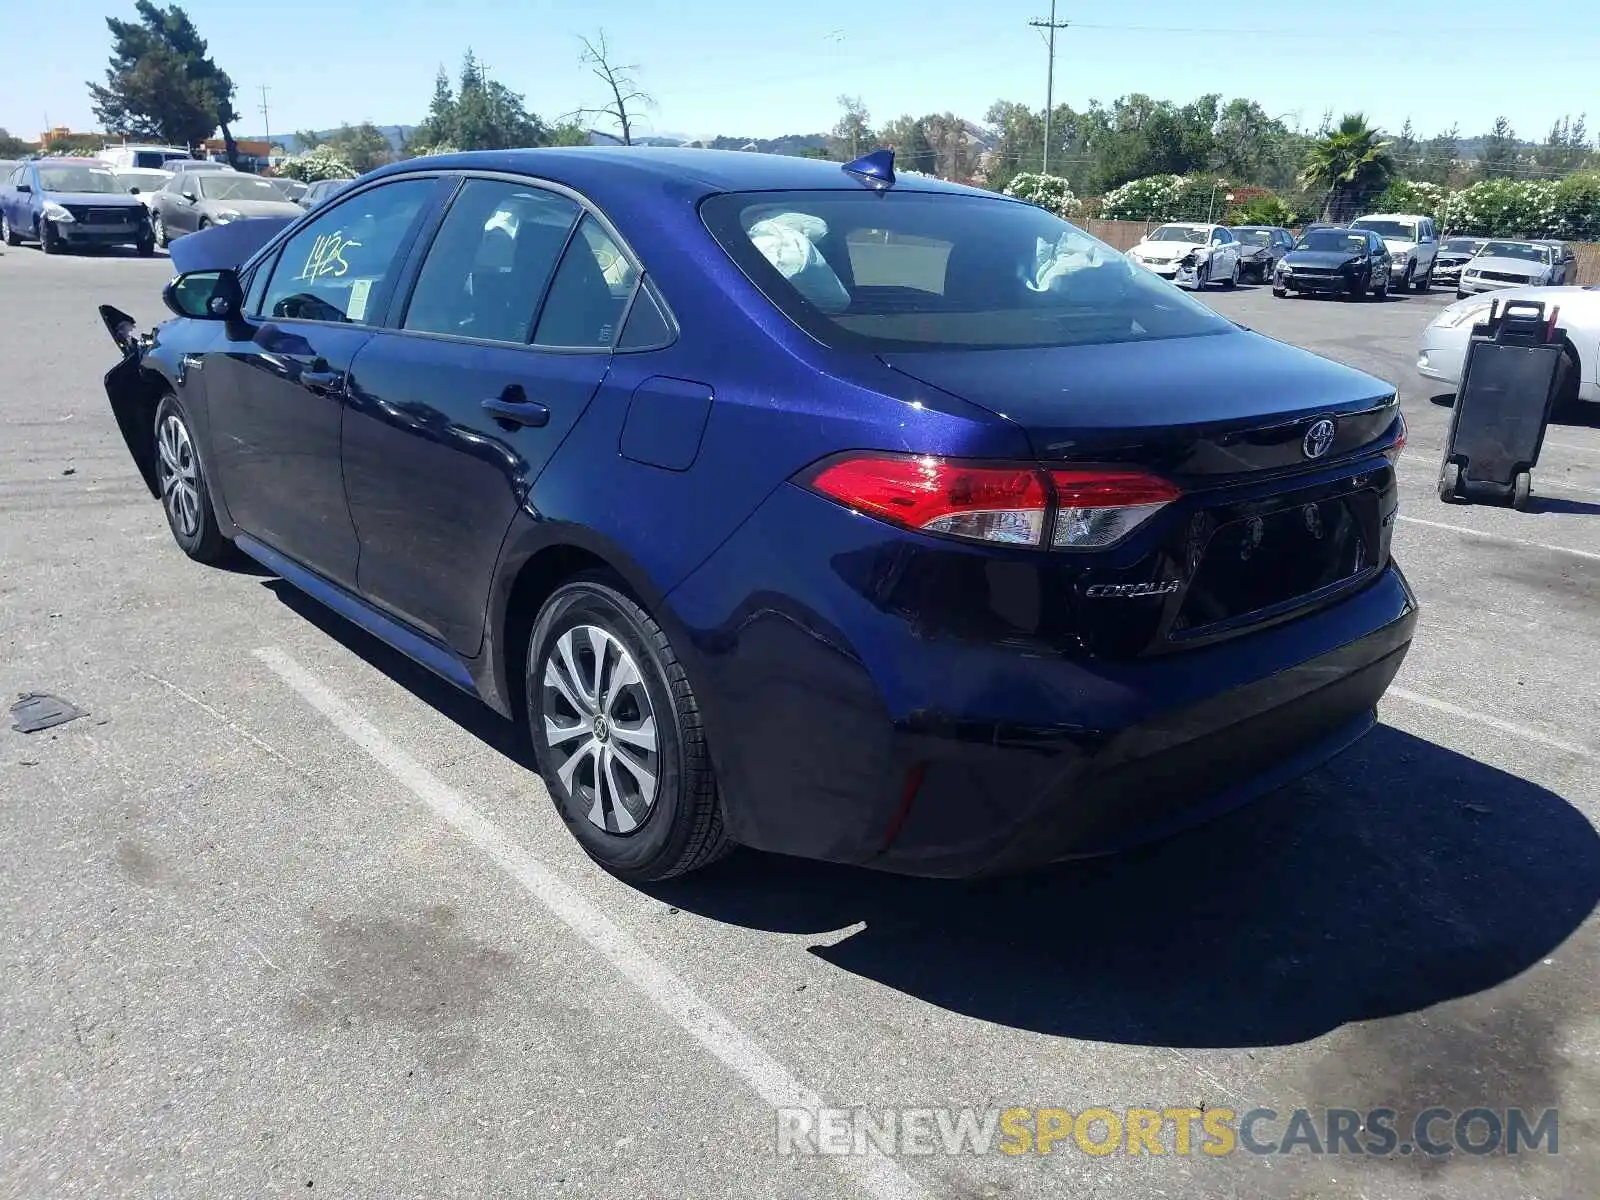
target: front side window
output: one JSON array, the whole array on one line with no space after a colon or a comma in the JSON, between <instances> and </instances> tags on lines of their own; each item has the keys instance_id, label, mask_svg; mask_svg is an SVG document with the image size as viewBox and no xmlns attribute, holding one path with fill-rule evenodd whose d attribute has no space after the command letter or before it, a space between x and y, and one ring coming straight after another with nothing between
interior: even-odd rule
<instances>
[{"instance_id":1,"label":"front side window","mask_svg":"<svg viewBox=\"0 0 1600 1200\"><path fill-rule=\"evenodd\" d=\"M525 185L474 179L463 184L431 245L407 308L404 329L520 343L529 341L536 309L579 214L579 206L569 199Z\"/></svg>"},{"instance_id":2,"label":"front side window","mask_svg":"<svg viewBox=\"0 0 1600 1200\"><path fill-rule=\"evenodd\" d=\"M428 178L398 180L361 193L310 222L285 243L264 296L259 314L272 318L364 323L378 320L383 315L377 310L393 284L414 224L435 190L436 180Z\"/></svg>"},{"instance_id":3,"label":"front side window","mask_svg":"<svg viewBox=\"0 0 1600 1200\"><path fill-rule=\"evenodd\" d=\"M818 340L837 348L866 351L1043 347L1149 340L1229 332L1234 326L1185 294L1129 262L1123 255L1038 206L982 196L861 191L725 194L704 201L701 214L718 242L773 304ZM1205 241L1207 231L1169 225L1178 236L1159 240Z\"/></svg>"},{"instance_id":4,"label":"front side window","mask_svg":"<svg viewBox=\"0 0 1600 1200\"><path fill-rule=\"evenodd\" d=\"M108 168L66 164L38 165L37 170L42 190L47 192L73 193L114 194L122 191L115 176Z\"/></svg>"},{"instance_id":5,"label":"front side window","mask_svg":"<svg viewBox=\"0 0 1600 1200\"><path fill-rule=\"evenodd\" d=\"M541 346L590 349L608 349L615 343L624 312L639 277L634 264L593 216L585 216L570 241L551 286L533 340Z\"/></svg>"}]
</instances>

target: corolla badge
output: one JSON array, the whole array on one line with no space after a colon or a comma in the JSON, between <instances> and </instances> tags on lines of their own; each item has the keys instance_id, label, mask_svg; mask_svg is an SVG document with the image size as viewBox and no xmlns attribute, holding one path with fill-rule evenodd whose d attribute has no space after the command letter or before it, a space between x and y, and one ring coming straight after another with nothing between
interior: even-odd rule
<instances>
[{"instance_id":1,"label":"corolla badge","mask_svg":"<svg viewBox=\"0 0 1600 1200\"><path fill-rule=\"evenodd\" d=\"M1086 589L1085 594L1088 598L1136 598L1167 595L1177 592L1181 584L1176 580L1168 580L1125 584L1104 584L1092 585Z\"/></svg>"},{"instance_id":2,"label":"corolla badge","mask_svg":"<svg viewBox=\"0 0 1600 1200\"><path fill-rule=\"evenodd\" d=\"M1336 430L1335 422L1329 418L1323 418L1314 422L1308 429L1303 439L1302 447L1305 457L1309 459L1317 459L1327 454L1334 442Z\"/></svg>"}]
</instances>

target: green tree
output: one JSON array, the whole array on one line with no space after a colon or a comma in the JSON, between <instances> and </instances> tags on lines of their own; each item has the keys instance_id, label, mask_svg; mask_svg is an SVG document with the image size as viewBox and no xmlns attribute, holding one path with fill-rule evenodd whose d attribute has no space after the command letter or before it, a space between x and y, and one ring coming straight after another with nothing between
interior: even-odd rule
<instances>
[{"instance_id":1,"label":"green tree","mask_svg":"<svg viewBox=\"0 0 1600 1200\"><path fill-rule=\"evenodd\" d=\"M1387 141L1382 140L1379 132L1368 124L1362 113L1345 114L1338 126L1311 144L1300 178L1306 187L1324 190L1323 214L1325 219L1348 220L1356 215L1354 210L1368 196L1381 189L1395 172Z\"/></svg>"},{"instance_id":2,"label":"green tree","mask_svg":"<svg viewBox=\"0 0 1600 1200\"><path fill-rule=\"evenodd\" d=\"M4 127L0 127L0 157L7 158L19 158L33 150L33 144L11 135Z\"/></svg>"},{"instance_id":3,"label":"green tree","mask_svg":"<svg viewBox=\"0 0 1600 1200\"><path fill-rule=\"evenodd\" d=\"M233 106L234 84L207 54L207 46L185 11L176 4L162 9L150 0L138 0L136 22L105 18L114 43L104 86L89 83L93 112L109 133L160 139L169 143L192 147L207 138L220 126L230 163L236 165L237 149L230 127L238 115Z\"/></svg>"},{"instance_id":4,"label":"green tree","mask_svg":"<svg viewBox=\"0 0 1600 1200\"><path fill-rule=\"evenodd\" d=\"M1015 101L996 101L985 114L984 123L994 143L985 175L985 185L995 190L1004 190L1014 176L1025 171L1036 171L1042 159L1043 135L1043 114Z\"/></svg>"},{"instance_id":5,"label":"green tree","mask_svg":"<svg viewBox=\"0 0 1600 1200\"><path fill-rule=\"evenodd\" d=\"M1490 133L1484 138L1477 162L1477 174L1480 179L1505 178L1513 177L1518 173L1519 165L1518 143L1513 130L1507 118L1501 116L1496 118Z\"/></svg>"},{"instance_id":6,"label":"green tree","mask_svg":"<svg viewBox=\"0 0 1600 1200\"><path fill-rule=\"evenodd\" d=\"M870 114L860 97L841 95L836 99L842 113L829 134L828 149L832 157L843 162L849 162L874 149L874 136L870 122Z\"/></svg>"},{"instance_id":7,"label":"green tree","mask_svg":"<svg viewBox=\"0 0 1600 1200\"><path fill-rule=\"evenodd\" d=\"M1400 132L1393 140L1391 151L1397 174L1410 176L1418 164L1419 156L1419 147L1411 119L1407 117Z\"/></svg>"},{"instance_id":8,"label":"green tree","mask_svg":"<svg viewBox=\"0 0 1600 1200\"><path fill-rule=\"evenodd\" d=\"M897 168L931 174L935 172L937 165L937 155L928 137L924 119L912 117L907 113L884 127L880 134L880 141L895 150L895 163Z\"/></svg>"},{"instance_id":9,"label":"green tree","mask_svg":"<svg viewBox=\"0 0 1600 1200\"><path fill-rule=\"evenodd\" d=\"M1411 177L1419 181L1443 185L1448 184L1455 173L1459 149L1459 127L1453 126L1427 140L1422 146L1420 163L1409 170Z\"/></svg>"},{"instance_id":10,"label":"green tree","mask_svg":"<svg viewBox=\"0 0 1600 1200\"><path fill-rule=\"evenodd\" d=\"M547 143L552 146L582 146L590 144L590 131L578 122L562 122L549 129Z\"/></svg>"},{"instance_id":11,"label":"green tree","mask_svg":"<svg viewBox=\"0 0 1600 1200\"><path fill-rule=\"evenodd\" d=\"M1566 174L1583 167L1589 155L1590 146L1586 125L1586 114L1580 114L1574 122L1568 115L1553 123L1545 143L1535 151L1535 162L1548 173Z\"/></svg>"},{"instance_id":12,"label":"green tree","mask_svg":"<svg viewBox=\"0 0 1600 1200\"><path fill-rule=\"evenodd\" d=\"M325 139L326 145L343 161L349 164L356 174L363 174L392 160L393 148L387 136L369 121L356 126L343 125Z\"/></svg>"},{"instance_id":13,"label":"green tree","mask_svg":"<svg viewBox=\"0 0 1600 1200\"><path fill-rule=\"evenodd\" d=\"M412 147L425 146L435 149L446 146L461 150L504 149L545 145L549 139L548 130L538 116L526 110L524 97L489 77L469 47L464 56L457 89L453 89L442 67L438 74L428 117L412 134Z\"/></svg>"}]
</instances>

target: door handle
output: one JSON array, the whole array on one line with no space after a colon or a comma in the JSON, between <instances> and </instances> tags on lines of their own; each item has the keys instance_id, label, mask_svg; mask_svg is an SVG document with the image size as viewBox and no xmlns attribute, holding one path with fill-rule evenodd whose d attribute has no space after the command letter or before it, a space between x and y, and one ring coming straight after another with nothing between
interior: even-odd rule
<instances>
[{"instance_id":1,"label":"door handle","mask_svg":"<svg viewBox=\"0 0 1600 1200\"><path fill-rule=\"evenodd\" d=\"M321 396L330 396L342 387L343 373L330 370L321 371L310 370L300 373L299 380L301 385L314 394Z\"/></svg>"},{"instance_id":2,"label":"door handle","mask_svg":"<svg viewBox=\"0 0 1600 1200\"><path fill-rule=\"evenodd\" d=\"M534 427L542 427L548 424L550 415L549 410L544 404L527 400L524 390L519 385L510 385L499 396L483 400L481 407L503 425Z\"/></svg>"}]
</instances>

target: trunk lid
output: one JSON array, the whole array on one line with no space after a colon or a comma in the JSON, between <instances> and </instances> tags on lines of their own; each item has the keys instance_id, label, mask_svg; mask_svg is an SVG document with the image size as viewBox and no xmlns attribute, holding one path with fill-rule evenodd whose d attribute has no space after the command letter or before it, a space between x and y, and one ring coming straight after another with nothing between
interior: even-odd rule
<instances>
[{"instance_id":1,"label":"trunk lid","mask_svg":"<svg viewBox=\"0 0 1600 1200\"><path fill-rule=\"evenodd\" d=\"M1312 425L1326 416L1335 419L1334 443L1316 457L1318 465L1356 453L1384 436L1395 419L1394 388L1378 379L1246 330L1157 341L1038 349L920 352L884 356L889 365L903 374L987 408L1022 427L1041 462L1137 463L1192 488L1266 472L1289 472L1312 466L1303 442Z\"/></svg>"},{"instance_id":2,"label":"trunk lid","mask_svg":"<svg viewBox=\"0 0 1600 1200\"><path fill-rule=\"evenodd\" d=\"M901 373L983 406L1022 427L1039 461L1060 468L1074 463L1139 465L1179 484L1185 492L1122 543L1104 551L1051 552L1044 567L1046 591L1063 601L1059 648L1118 659L1158 655L1215 643L1319 608L1369 583L1387 563L1397 496L1393 466L1376 451L1393 438L1399 413L1394 388L1373 377L1247 331L1147 343L1020 350L929 352L884 356Z\"/></svg>"}]
</instances>

